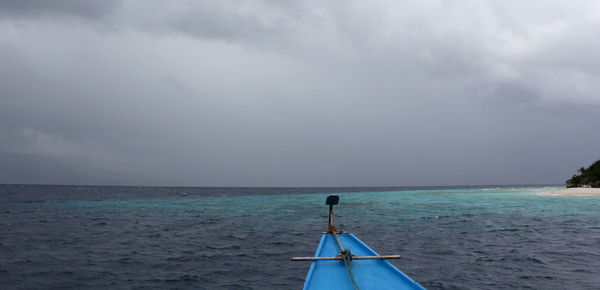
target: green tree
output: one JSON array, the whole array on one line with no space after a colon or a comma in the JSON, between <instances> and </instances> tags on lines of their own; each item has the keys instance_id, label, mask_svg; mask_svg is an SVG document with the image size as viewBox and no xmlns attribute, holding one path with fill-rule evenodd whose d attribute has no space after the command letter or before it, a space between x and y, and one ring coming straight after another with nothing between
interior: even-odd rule
<instances>
[{"instance_id":1,"label":"green tree","mask_svg":"<svg viewBox=\"0 0 600 290\"><path fill-rule=\"evenodd\" d=\"M576 187L589 186L591 187L600 188L600 160L598 160L591 165L587 169L582 167L576 171L580 173L572 176L573 177L566 181L567 187Z\"/></svg>"}]
</instances>

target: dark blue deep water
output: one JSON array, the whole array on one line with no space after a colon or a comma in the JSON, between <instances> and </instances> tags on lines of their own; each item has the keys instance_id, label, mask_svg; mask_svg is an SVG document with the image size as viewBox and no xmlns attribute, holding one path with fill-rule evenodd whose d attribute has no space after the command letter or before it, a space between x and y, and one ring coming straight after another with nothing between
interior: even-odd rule
<instances>
[{"instance_id":1,"label":"dark blue deep water","mask_svg":"<svg viewBox=\"0 0 600 290\"><path fill-rule=\"evenodd\" d=\"M428 289L600 289L600 197L552 196L544 194L554 188L534 187L443 188L352 188L330 189L316 188L294 189L258 188L96 187L18 185L0 185L0 289L280 289L300 289L310 264L303 262L289 262L291 256L311 256L327 223L324 201L329 192L340 192L341 202L335 211L338 227L356 235L381 254L398 254L405 257L392 263Z\"/></svg>"}]
</instances>

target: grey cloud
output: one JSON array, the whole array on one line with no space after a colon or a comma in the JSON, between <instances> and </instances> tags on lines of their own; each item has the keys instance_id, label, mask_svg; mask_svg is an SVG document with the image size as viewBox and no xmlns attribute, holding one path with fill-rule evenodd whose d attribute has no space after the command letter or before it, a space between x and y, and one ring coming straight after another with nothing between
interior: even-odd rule
<instances>
[{"instance_id":1,"label":"grey cloud","mask_svg":"<svg viewBox=\"0 0 600 290\"><path fill-rule=\"evenodd\" d=\"M572 174L572 170L598 156L599 137L592 133L600 120L595 86L597 66L588 53L577 56L580 48L561 44L574 29L587 30L570 42L581 41L596 30L589 22L572 20L586 9L565 12L568 29L555 25L556 8L547 13L515 2L466 4L433 1L379 2L236 2L218 1L140 2L128 1L98 8L39 4L36 9L24 7L3 10L4 15L16 15L29 26L0 21L0 151L24 155L34 155L71 164L128 172L187 185L276 186L500 184L519 183L559 183ZM69 25L61 15L95 18L94 24ZM590 39L588 52L600 46ZM515 10L532 18L513 16ZM97 23L113 28L107 33ZM558 1L547 6L561 7ZM1 2L4 7L15 2Z\"/></svg>"},{"instance_id":2,"label":"grey cloud","mask_svg":"<svg viewBox=\"0 0 600 290\"><path fill-rule=\"evenodd\" d=\"M255 1L251 2L239 1L179 1L175 2L155 1L147 2L125 2L122 9L108 22L115 22L117 26L130 27L151 33L170 34L180 34L199 39L209 39L234 43L241 42L252 43L256 45L282 42L291 34L296 33L297 25L310 16L309 7L302 2L279 3L278 1Z\"/></svg>"},{"instance_id":3,"label":"grey cloud","mask_svg":"<svg viewBox=\"0 0 600 290\"><path fill-rule=\"evenodd\" d=\"M67 0L55 0L51 1L39 0L0 0L0 16L15 18L32 18L59 14L75 16L83 18L96 19L104 17L114 11L119 5L121 1L117 0L89 1Z\"/></svg>"},{"instance_id":4,"label":"grey cloud","mask_svg":"<svg viewBox=\"0 0 600 290\"><path fill-rule=\"evenodd\" d=\"M517 82L505 82L503 83L494 83L487 86L481 94L482 97L490 100L496 104L503 103L508 105L523 104L530 104L540 99L540 95L529 85Z\"/></svg>"}]
</instances>

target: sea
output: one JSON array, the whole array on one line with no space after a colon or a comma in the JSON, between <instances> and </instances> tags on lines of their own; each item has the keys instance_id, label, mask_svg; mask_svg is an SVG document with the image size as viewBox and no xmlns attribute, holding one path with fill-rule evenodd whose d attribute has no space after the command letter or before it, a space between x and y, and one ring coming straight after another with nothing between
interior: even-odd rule
<instances>
[{"instance_id":1,"label":"sea","mask_svg":"<svg viewBox=\"0 0 600 290\"><path fill-rule=\"evenodd\" d=\"M322 233L327 227L326 197L331 194L340 195L340 203L334 208L336 227L357 236L380 254L401 255L402 259L392 261L399 269L428 289L600 289L600 197L558 196L547 194L559 188L552 186L409 187L369 188L235 188L0 185L0 289L301 289L311 262L291 262L290 257L313 255Z\"/></svg>"}]
</instances>

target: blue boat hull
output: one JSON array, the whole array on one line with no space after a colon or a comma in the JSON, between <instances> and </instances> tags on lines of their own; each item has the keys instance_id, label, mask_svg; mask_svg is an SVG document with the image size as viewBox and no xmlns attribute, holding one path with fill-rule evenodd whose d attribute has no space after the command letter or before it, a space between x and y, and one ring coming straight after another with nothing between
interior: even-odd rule
<instances>
[{"instance_id":1,"label":"blue boat hull","mask_svg":"<svg viewBox=\"0 0 600 290\"><path fill-rule=\"evenodd\" d=\"M378 259L372 259L370 260L353 260L351 264L352 271L356 282L361 290L374 289L425 289L387 261ZM342 260L319 260L312 262L304 284L304 290L321 289L355 289L347 269ZM359 239L352 234L337 234L345 248L350 250L353 255L362 256L377 256L379 255ZM323 234L314 257L330 257L338 255L341 252L334 238L331 234Z\"/></svg>"}]
</instances>

